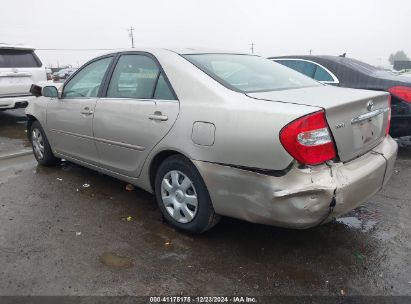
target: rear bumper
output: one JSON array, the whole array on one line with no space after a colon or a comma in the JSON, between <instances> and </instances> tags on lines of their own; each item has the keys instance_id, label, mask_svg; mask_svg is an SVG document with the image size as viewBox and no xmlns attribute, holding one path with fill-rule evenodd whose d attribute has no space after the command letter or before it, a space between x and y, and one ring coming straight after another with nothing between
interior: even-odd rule
<instances>
[{"instance_id":1,"label":"rear bumper","mask_svg":"<svg viewBox=\"0 0 411 304\"><path fill-rule=\"evenodd\" d=\"M392 173L397 152L397 143L389 136L382 143L366 154L345 164L336 163L329 166L323 165L302 169L295 166L286 174L280 177L269 176L232 167L199 161L194 161L208 188L216 213L223 215L257 223L293 228L309 228L337 217L355 208L366 201L381 189L384 184L388 181ZM330 205L335 205L331 212Z\"/></svg>"},{"instance_id":2,"label":"rear bumper","mask_svg":"<svg viewBox=\"0 0 411 304\"><path fill-rule=\"evenodd\" d=\"M6 97L0 98L0 110L5 109L10 109L23 108L27 107L29 100L30 100L34 97L32 96L20 96L16 97Z\"/></svg>"}]
</instances>

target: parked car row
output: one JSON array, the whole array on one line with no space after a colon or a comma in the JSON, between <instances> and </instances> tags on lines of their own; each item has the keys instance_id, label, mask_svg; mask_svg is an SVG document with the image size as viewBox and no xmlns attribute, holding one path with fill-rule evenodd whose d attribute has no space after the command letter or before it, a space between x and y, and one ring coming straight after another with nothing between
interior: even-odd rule
<instances>
[{"instance_id":1,"label":"parked car row","mask_svg":"<svg viewBox=\"0 0 411 304\"><path fill-rule=\"evenodd\" d=\"M401 72L400 70L400 75L404 76L405 77L411 77L411 70L402 70Z\"/></svg>"},{"instance_id":2,"label":"parked car row","mask_svg":"<svg viewBox=\"0 0 411 304\"><path fill-rule=\"evenodd\" d=\"M133 49L129 51L114 52L96 58L87 63L68 78L58 91L55 86L32 86L31 93L37 97L26 109L28 134L38 164L47 166L56 164L63 158L133 184L154 194L164 218L174 227L190 233L201 233L213 227L223 215L253 222L292 228L307 228L326 223L365 202L386 184L392 173L397 152L397 144L389 134L391 115L390 94L382 90L359 90L323 84L281 64L259 56L188 49ZM325 72L332 73L334 77L320 79L331 84L343 83L345 74L340 74L321 63Z\"/></svg>"},{"instance_id":3,"label":"parked car row","mask_svg":"<svg viewBox=\"0 0 411 304\"><path fill-rule=\"evenodd\" d=\"M65 80L74 73L77 69L75 68L65 68L53 73L52 78L55 81L60 81Z\"/></svg>"}]
</instances>

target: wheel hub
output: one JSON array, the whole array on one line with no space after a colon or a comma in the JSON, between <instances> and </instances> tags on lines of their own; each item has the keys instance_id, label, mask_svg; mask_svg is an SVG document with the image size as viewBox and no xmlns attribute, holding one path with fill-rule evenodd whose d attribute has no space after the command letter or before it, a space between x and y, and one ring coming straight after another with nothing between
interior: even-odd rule
<instances>
[{"instance_id":1,"label":"wheel hub","mask_svg":"<svg viewBox=\"0 0 411 304\"><path fill-rule=\"evenodd\" d=\"M184 195L182 191L183 190L177 190L175 193L175 197L177 202L181 203L184 199Z\"/></svg>"},{"instance_id":2,"label":"wheel hub","mask_svg":"<svg viewBox=\"0 0 411 304\"><path fill-rule=\"evenodd\" d=\"M198 203L197 194L193 182L183 173L177 170L172 170L165 175L162 181L161 190L162 202L169 215L175 220L180 223L188 223L192 221L197 213Z\"/></svg>"}]
</instances>

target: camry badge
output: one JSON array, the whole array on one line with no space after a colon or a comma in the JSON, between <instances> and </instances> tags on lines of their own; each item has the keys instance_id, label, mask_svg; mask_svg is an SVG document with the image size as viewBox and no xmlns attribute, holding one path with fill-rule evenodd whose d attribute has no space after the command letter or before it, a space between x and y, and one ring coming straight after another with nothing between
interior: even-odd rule
<instances>
[{"instance_id":1,"label":"camry badge","mask_svg":"<svg viewBox=\"0 0 411 304\"><path fill-rule=\"evenodd\" d=\"M372 100L369 100L367 104L367 109L368 111L372 111L373 110L374 104Z\"/></svg>"}]
</instances>

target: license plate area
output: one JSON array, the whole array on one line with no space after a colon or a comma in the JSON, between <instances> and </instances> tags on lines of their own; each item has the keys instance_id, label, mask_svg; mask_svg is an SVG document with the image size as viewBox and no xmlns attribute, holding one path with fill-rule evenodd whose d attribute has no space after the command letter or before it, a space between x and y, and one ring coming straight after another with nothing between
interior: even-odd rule
<instances>
[{"instance_id":1,"label":"license plate area","mask_svg":"<svg viewBox=\"0 0 411 304\"><path fill-rule=\"evenodd\" d=\"M18 85L22 84L24 85L32 83L30 77L0 77L0 84L5 85Z\"/></svg>"},{"instance_id":2,"label":"license plate area","mask_svg":"<svg viewBox=\"0 0 411 304\"><path fill-rule=\"evenodd\" d=\"M384 128L384 110L377 110L375 113L371 112L363 114L353 119L351 123L352 131L353 129L354 148L361 150L374 144L381 138L383 137L385 132Z\"/></svg>"}]
</instances>

